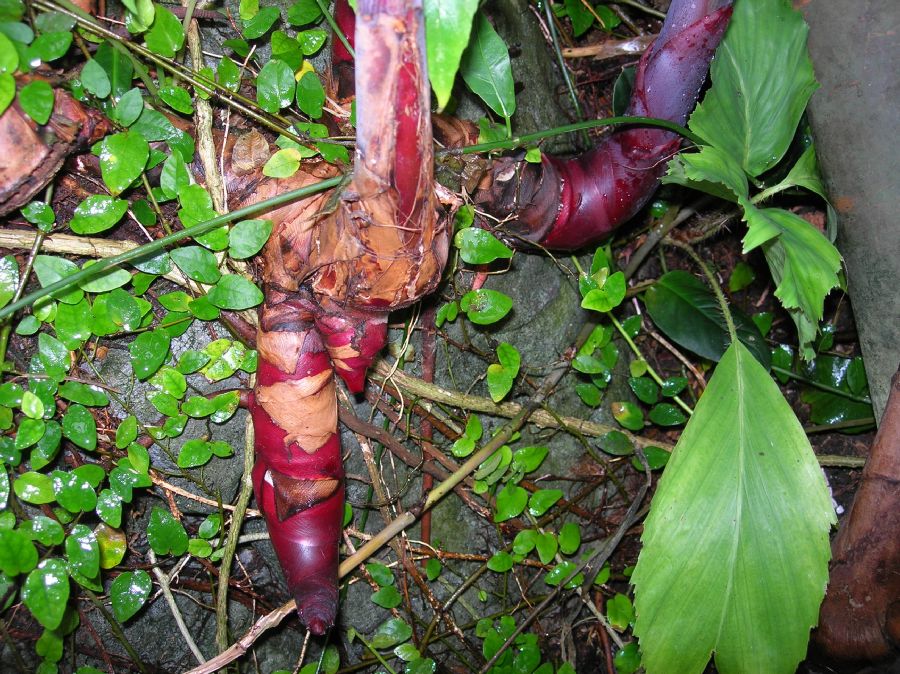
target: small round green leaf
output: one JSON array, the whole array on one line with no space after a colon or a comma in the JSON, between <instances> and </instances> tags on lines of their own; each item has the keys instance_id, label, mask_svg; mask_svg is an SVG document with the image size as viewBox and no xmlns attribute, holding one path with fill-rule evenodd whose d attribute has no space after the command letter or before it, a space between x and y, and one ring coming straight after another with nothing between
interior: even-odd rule
<instances>
[{"instance_id":1,"label":"small round green leaf","mask_svg":"<svg viewBox=\"0 0 900 674\"><path fill-rule=\"evenodd\" d=\"M501 292L488 289L478 289L466 293L460 300L460 307L466 314L470 321L479 325L486 325L494 323L506 316L512 307L512 299Z\"/></svg>"},{"instance_id":2,"label":"small round green leaf","mask_svg":"<svg viewBox=\"0 0 900 674\"><path fill-rule=\"evenodd\" d=\"M454 239L454 244L460 251L460 257L469 264L487 264L498 259L506 259L511 258L513 254L512 250L500 241L491 233L483 229L475 227L468 227L457 232Z\"/></svg>"},{"instance_id":3,"label":"small round green leaf","mask_svg":"<svg viewBox=\"0 0 900 674\"><path fill-rule=\"evenodd\" d=\"M79 404L71 404L62 420L63 435L79 447L91 451L97 448L97 435L95 419L88 409Z\"/></svg>"},{"instance_id":4,"label":"small round green leaf","mask_svg":"<svg viewBox=\"0 0 900 674\"><path fill-rule=\"evenodd\" d=\"M45 80L36 80L22 87L19 93L19 103L25 113L38 124L43 125L47 123L51 115L54 103L54 94L50 85Z\"/></svg>"},{"instance_id":5,"label":"small round green leaf","mask_svg":"<svg viewBox=\"0 0 900 674\"><path fill-rule=\"evenodd\" d=\"M152 588L152 583L149 575L143 570L123 572L112 582L109 593L115 617L120 622L125 622L137 613L146 602Z\"/></svg>"},{"instance_id":6,"label":"small round green leaf","mask_svg":"<svg viewBox=\"0 0 900 674\"><path fill-rule=\"evenodd\" d=\"M157 555L170 554L177 556L186 553L188 544L188 536L182 524L169 511L159 507L154 507L147 529L147 536L151 547Z\"/></svg>"},{"instance_id":7,"label":"small round green leaf","mask_svg":"<svg viewBox=\"0 0 900 674\"><path fill-rule=\"evenodd\" d=\"M115 198L108 195L91 195L79 204L76 208L72 219L69 224L70 228L77 234L87 235L104 231L117 224L129 207L127 201Z\"/></svg>"},{"instance_id":8,"label":"small round green leaf","mask_svg":"<svg viewBox=\"0 0 900 674\"><path fill-rule=\"evenodd\" d=\"M22 596L26 605L41 625L47 629L55 629L60 625L65 612L70 590L66 565L61 559L55 558L43 560L28 576L22 589Z\"/></svg>"},{"instance_id":9,"label":"small round green leaf","mask_svg":"<svg viewBox=\"0 0 900 674\"><path fill-rule=\"evenodd\" d=\"M251 308L261 303L263 299L263 294L256 285L241 275L233 274L225 274L207 294L210 302L217 308L237 311Z\"/></svg>"},{"instance_id":10,"label":"small round green leaf","mask_svg":"<svg viewBox=\"0 0 900 674\"><path fill-rule=\"evenodd\" d=\"M524 510L528 501L528 492L520 486L513 484L506 484L502 490L498 493L496 501L496 507L497 511L494 517L494 522L502 522L519 516Z\"/></svg>"}]
</instances>

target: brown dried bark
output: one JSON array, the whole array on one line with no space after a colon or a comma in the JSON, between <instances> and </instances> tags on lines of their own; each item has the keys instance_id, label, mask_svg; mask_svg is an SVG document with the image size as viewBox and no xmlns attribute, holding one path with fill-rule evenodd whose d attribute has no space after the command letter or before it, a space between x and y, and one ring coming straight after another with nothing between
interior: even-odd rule
<instances>
[{"instance_id":1,"label":"brown dried bark","mask_svg":"<svg viewBox=\"0 0 900 674\"><path fill-rule=\"evenodd\" d=\"M829 659L847 662L877 662L896 654L900 639L900 484L900 371L894 377L881 425L874 441L864 469L860 486L849 512L832 544L833 556L829 586L820 613L820 625L813 638L820 653Z\"/></svg>"}]
</instances>

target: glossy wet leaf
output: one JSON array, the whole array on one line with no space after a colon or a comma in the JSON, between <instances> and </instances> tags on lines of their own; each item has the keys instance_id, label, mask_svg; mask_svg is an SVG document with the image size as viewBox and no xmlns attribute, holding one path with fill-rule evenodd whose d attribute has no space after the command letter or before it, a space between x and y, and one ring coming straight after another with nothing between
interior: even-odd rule
<instances>
[{"instance_id":1,"label":"glossy wet leaf","mask_svg":"<svg viewBox=\"0 0 900 674\"><path fill-rule=\"evenodd\" d=\"M666 465L671 455L669 451L663 449L655 446L647 446L643 448L643 452L650 470L658 470ZM633 455L631 461L632 466L637 470L643 472L644 467L638 457Z\"/></svg>"},{"instance_id":2,"label":"glossy wet leaf","mask_svg":"<svg viewBox=\"0 0 900 674\"><path fill-rule=\"evenodd\" d=\"M250 39L255 39L264 35L280 17L279 9L275 6L262 7L254 16L245 21L242 32L245 38Z\"/></svg>"},{"instance_id":3,"label":"glossy wet leaf","mask_svg":"<svg viewBox=\"0 0 900 674\"><path fill-rule=\"evenodd\" d=\"M19 281L19 269L15 257L8 255L0 258L0 307L5 306L12 298L15 294Z\"/></svg>"},{"instance_id":4,"label":"glossy wet leaf","mask_svg":"<svg viewBox=\"0 0 900 674\"><path fill-rule=\"evenodd\" d=\"M607 601L607 618L612 626L619 631L624 631L635 618L634 608L629 598L625 594L618 593Z\"/></svg>"},{"instance_id":5,"label":"glossy wet leaf","mask_svg":"<svg viewBox=\"0 0 900 674\"><path fill-rule=\"evenodd\" d=\"M498 402L504 398L510 390L519 372L520 362L520 355L517 349L506 342L502 342L497 348L499 363L490 364L487 371L487 384L489 392L493 401Z\"/></svg>"},{"instance_id":6,"label":"glossy wet leaf","mask_svg":"<svg viewBox=\"0 0 900 674\"><path fill-rule=\"evenodd\" d=\"M644 417L643 413L639 407L633 403L628 401L612 402L610 408L613 415L617 422L625 428L632 431L638 431L642 429L644 425Z\"/></svg>"},{"instance_id":7,"label":"glossy wet leaf","mask_svg":"<svg viewBox=\"0 0 900 674\"><path fill-rule=\"evenodd\" d=\"M69 596L70 588L65 564L61 559L55 558L43 560L28 576L22 588L22 597L26 605L41 625L47 629L54 629L59 626L62 621Z\"/></svg>"},{"instance_id":8,"label":"glossy wet leaf","mask_svg":"<svg viewBox=\"0 0 900 674\"><path fill-rule=\"evenodd\" d=\"M325 102L325 92L319 77L313 72L306 72L297 83L296 90L296 97L298 108L312 119L319 119L322 115L323 106Z\"/></svg>"},{"instance_id":9,"label":"glossy wet leaf","mask_svg":"<svg viewBox=\"0 0 900 674\"><path fill-rule=\"evenodd\" d=\"M198 246L183 246L171 251L171 258L179 268L190 278L201 283L211 284L216 282L222 275L218 268L218 263L214 254L205 248Z\"/></svg>"},{"instance_id":10,"label":"glossy wet leaf","mask_svg":"<svg viewBox=\"0 0 900 674\"><path fill-rule=\"evenodd\" d=\"M147 140L138 133L129 131L105 137L101 144L99 158L102 178L114 197L127 189L142 173L146 165L149 155L149 146Z\"/></svg>"},{"instance_id":11,"label":"glossy wet leaf","mask_svg":"<svg viewBox=\"0 0 900 674\"><path fill-rule=\"evenodd\" d=\"M87 479L72 472L67 472L56 470L51 475L56 498L60 505L72 513L92 511L97 505L97 497L94 488Z\"/></svg>"},{"instance_id":12,"label":"glossy wet leaf","mask_svg":"<svg viewBox=\"0 0 900 674\"><path fill-rule=\"evenodd\" d=\"M553 534L549 533L536 533L534 540L540 561L545 564L552 562L558 550L558 543L557 539Z\"/></svg>"},{"instance_id":13,"label":"glossy wet leaf","mask_svg":"<svg viewBox=\"0 0 900 674\"><path fill-rule=\"evenodd\" d=\"M562 491L558 489L540 489L531 495L528 502L528 509L530 514L535 517L540 517L545 513L562 498Z\"/></svg>"},{"instance_id":14,"label":"glossy wet leaf","mask_svg":"<svg viewBox=\"0 0 900 674\"><path fill-rule=\"evenodd\" d=\"M201 439L191 439L186 442L180 450L177 460L177 465L182 468L191 468L200 466L205 464L212 458L212 449L209 442Z\"/></svg>"},{"instance_id":15,"label":"glossy wet leaf","mask_svg":"<svg viewBox=\"0 0 900 674\"><path fill-rule=\"evenodd\" d=\"M557 536L560 550L563 554L570 555L576 553L581 544L581 531L579 526L573 522L566 522L560 529Z\"/></svg>"},{"instance_id":16,"label":"glossy wet leaf","mask_svg":"<svg viewBox=\"0 0 900 674\"><path fill-rule=\"evenodd\" d=\"M121 525L122 513L122 500L120 496L110 489L103 489L97 497L97 502L95 507L95 511L102 521L111 527L118 527Z\"/></svg>"},{"instance_id":17,"label":"glossy wet leaf","mask_svg":"<svg viewBox=\"0 0 900 674\"><path fill-rule=\"evenodd\" d=\"M571 575L575 568L575 564L570 561L564 561L556 565L544 576L544 583L552 587L558 586L560 583ZM571 589L577 586L582 582L584 578L582 573L577 573L574 578L566 584L566 588Z\"/></svg>"},{"instance_id":18,"label":"glossy wet leaf","mask_svg":"<svg viewBox=\"0 0 900 674\"><path fill-rule=\"evenodd\" d=\"M496 512L494 516L494 522L502 522L519 516L524 511L528 501L528 492L520 486L513 484L507 484L503 488L497 495L496 502Z\"/></svg>"},{"instance_id":19,"label":"glossy wet leaf","mask_svg":"<svg viewBox=\"0 0 900 674\"><path fill-rule=\"evenodd\" d=\"M135 615L145 604L152 588L152 584L149 574L143 570L124 572L118 575L111 584L109 593L115 618L120 622L125 622Z\"/></svg>"},{"instance_id":20,"label":"glossy wet leaf","mask_svg":"<svg viewBox=\"0 0 900 674\"><path fill-rule=\"evenodd\" d=\"M186 115L193 114L194 109L190 93L184 88L172 84L160 88L159 93L161 99L171 108L176 111Z\"/></svg>"},{"instance_id":21,"label":"glossy wet leaf","mask_svg":"<svg viewBox=\"0 0 900 674\"><path fill-rule=\"evenodd\" d=\"M772 379L741 343L727 349L682 435L659 484L643 534L643 549L631 580L635 586L637 617L634 631L640 638L647 672L671 672L674 661L682 672L702 672L714 650L717 669L723 672L791 672L805 656L810 627L815 624L828 576L829 530L835 518L824 479L804 431Z\"/></svg>"},{"instance_id":22,"label":"glossy wet leaf","mask_svg":"<svg viewBox=\"0 0 900 674\"><path fill-rule=\"evenodd\" d=\"M124 532L117 528L101 523L94 530L94 535L97 541L100 557L100 567L103 569L111 569L118 565L124 558L127 548L127 540Z\"/></svg>"},{"instance_id":23,"label":"glossy wet leaf","mask_svg":"<svg viewBox=\"0 0 900 674\"><path fill-rule=\"evenodd\" d=\"M279 60L271 60L262 67L257 78L257 101L262 109L271 113L276 113L283 108L289 106L294 99L296 85L293 72L287 64Z\"/></svg>"},{"instance_id":24,"label":"glossy wet leaf","mask_svg":"<svg viewBox=\"0 0 900 674\"><path fill-rule=\"evenodd\" d=\"M246 349L241 343L226 339L222 339L209 343L204 349L205 355L209 356L209 361L200 371L211 381L219 381L233 375L241 366L246 355Z\"/></svg>"},{"instance_id":25,"label":"glossy wet leaf","mask_svg":"<svg viewBox=\"0 0 900 674\"><path fill-rule=\"evenodd\" d=\"M13 484L13 488L16 495L21 499L26 502L38 505L53 502L55 497L52 480L48 475L32 471L29 471L18 476Z\"/></svg>"},{"instance_id":26,"label":"glossy wet leaf","mask_svg":"<svg viewBox=\"0 0 900 674\"><path fill-rule=\"evenodd\" d=\"M78 524L73 527L65 542L66 556L71 566L87 578L95 578L100 571L100 549L93 531L83 524Z\"/></svg>"},{"instance_id":27,"label":"glossy wet leaf","mask_svg":"<svg viewBox=\"0 0 900 674\"><path fill-rule=\"evenodd\" d=\"M97 436L96 423L93 416L88 409L79 404L71 404L62 419L62 425L63 435L79 447L91 451L97 448Z\"/></svg>"},{"instance_id":28,"label":"glossy wet leaf","mask_svg":"<svg viewBox=\"0 0 900 674\"><path fill-rule=\"evenodd\" d=\"M392 618L380 625L369 641L374 648L380 649L389 648L403 642L407 641L412 635L412 628L404 620L397 618Z\"/></svg>"},{"instance_id":29,"label":"glossy wet leaf","mask_svg":"<svg viewBox=\"0 0 900 674\"><path fill-rule=\"evenodd\" d=\"M172 516L168 510L154 506L147 529L147 537L151 547L157 555L170 554L177 556L185 553L188 545L188 536L181 522Z\"/></svg>"},{"instance_id":30,"label":"glossy wet leaf","mask_svg":"<svg viewBox=\"0 0 900 674\"><path fill-rule=\"evenodd\" d=\"M67 381L60 386L58 392L59 396L67 400L89 406L105 406L109 404L109 398L102 390L79 382L71 381Z\"/></svg>"},{"instance_id":31,"label":"glossy wet leaf","mask_svg":"<svg viewBox=\"0 0 900 674\"><path fill-rule=\"evenodd\" d=\"M499 259L512 258L512 250L500 241L491 233L483 229L475 227L468 227L457 232L454 239L454 244L460 251L461 259L470 264L486 264Z\"/></svg>"},{"instance_id":32,"label":"glossy wet leaf","mask_svg":"<svg viewBox=\"0 0 900 674\"><path fill-rule=\"evenodd\" d=\"M527 446L514 451L512 459L512 465L514 469L526 474L537 469L549 453L549 448L542 446Z\"/></svg>"},{"instance_id":33,"label":"glossy wet leaf","mask_svg":"<svg viewBox=\"0 0 900 674\"><path fill-rule=\"evenodd\" d=\"M631 642L624 645L624 647L616 652L613 659L617 674L633 674L639 670L642 663L638 642Z\"/></svg>"},{"instance_id":34,"label":"glossy wet leaf","mask_svg":"<svg viewBox=\"0 0 900 674\"><path fill-rule=\"evenodd\" d=\"M677 406L667 403L661 403L654 406L650 411L648 415L649 420L653 423L660 426L676 426L685 423L687 418L683 411Z\"/></svg>"},{"instance_id":35,"label":"glossy wet leaf","mask_svg":"<svg viewBox=\"0 0 900 674\"><path fill-rule=\"evenodd\" d=\"M90 59L85 63L81 73L81 81L86 90L98 98L106 98L111 92L111 85L109 77L101 65L98 64L96 60Z\"/></svg>"},{"instance_id":36,"label":"glossy wet leaf","mask_svg":"<svg viewBox=\"0 0 900 674\"><path fill-rule=\"evenodd\" d=\"M643 402L651 405L656 403L659 396L660 388L653 380L648 377L631 377L628 381L629 386L637 398Z\"/></svg>"},{"instance_id":37,"label":"glossy wet leaf","mask_svg":"<svg viewBox=\"0 0 900 674\"><path fill-rule=\"evenodd\" d=\"M507 315L512 307L512 299L506 295L498 291L487 289L480 289L467 292L460 300L460 307L466 314L470 321L479 325L487 325L497 322Z\"/></svg>"},{"instance_id":38,"label":"glossy wet leaf","mask_svg":"<svg viewBox=\"0 0 900 674\"><path fill-rule=\"evenodd\" d=\"M59 522L49 517L42 515L36 515L30 520L23 523L22 531L27 534L33 539L45 546L51 546L58 545L64 541L65 533Z\"/></svg>"},{"instance_id":39,"label":"glossy wet leaf","mask_svg":"<svg viewBox=\"0 0 900 674\"><path fill-rule=\"evenodd\" d=\"M477 13L473 25L473 34L461 59L460 72L467 85L477 95L498 115L504 118L511 118L515 111L516 105L513 76L507 47L488 20L484 13Z\"/></svg>"},{"instance_id":40,"label":"glossy wet leaf","mask_svg":"<svg viewBox=\"0 0 900 674\"><path fill-rule=\"evenodd\" d=\"M46 81L36 80L24 86L19 92L18 101L24 112L33 120L41 125L46 124L50 117L54 103L54 94L52 89Z\"/></svg>"},{"instance_id":41,"label":"glossy wet leaf","mask_svg":"<svg viewBox=\"0 0 900 674\"><path fill-rule=\"evenodd\" d=\"M398 590L393 586L387 586L381 588L370 596L371 601L375 604L383 608L390 609L399 606L402 601L402 596Z\"/></svg>"},{"instance_id":42,"label":"glossy wet leaf","mask_svg":"<svg viewBox=\"0 0 900 674\"><path fill-rule=\"evenodd\" d=\"M42 287L45 287L79 271L78 266L65 258L47 255L36 255L34 263L34 270ZM54 292L51 296L66 303L75 304L83 298L84 292L76 287Z\"/></svg>"},{"instance_id":43,"label":"glossy wet leaf","mask_svg":"<svg viewBox=\"0 0 900 674\"><path fill-rule=\"evenodd\" d=\"M261 303L263 299L263 294L256 285L241 275L233 274L225 274L207 294L210 303L221 309L232 310L242 310L254 307Z\"/></svg>"},{"instance_id":44,"label":"glossy wet leaf","mask_svg":"<svg viewBox=\"0 0 900 674\"><path fill-rule=\"evenodd\" d=\"M610 311L621 303L624 299L627 287L623 272L616 272L606 278L602 286L590 290L584 297L581 303L582 308L593 310L600 312L606 312Z\"/></svg>"},{"instance_id":45,"label":"glossy wet leaf","mask_svg":"<svg viewBox=\"0 0 900 674\"><path fill-rule=\"evenodd\" d=\"M167 358L170 344L170 337L164 332L160 330L155 330L142 333L128 346L131 357L132 367L137 377L141 380L146 379L154 374Z\"/></svg>"},{"instance_id":46,"label":"glossy wet leaf","mask_svg":"<svg viewBox=\"0 0 900 674\"><path fill-rule=\"evenodd\" d=\"M107 230L119 222L129 207L127 201L106 195L91 195L77 206L69 225L73 232L84 235L94 234Z\"/></svg>"},{"instance_id":47,"label":"glossy wet leaf","mask_svg":"<svg viewBox=\"0 0 900 674\"><path fill-rule=\"evenodd\" d=\"M655 324L671 339L701 356L715 361L719 359L729 343L727 328L718 303L712 291L698 279L687 272L677 270L664 274L644 295L647 310ZM739 338L766 368L770 363L770 354L768 346L754 323L744 314L732 306L731 310Z\"/></svg>"}]
</instances>

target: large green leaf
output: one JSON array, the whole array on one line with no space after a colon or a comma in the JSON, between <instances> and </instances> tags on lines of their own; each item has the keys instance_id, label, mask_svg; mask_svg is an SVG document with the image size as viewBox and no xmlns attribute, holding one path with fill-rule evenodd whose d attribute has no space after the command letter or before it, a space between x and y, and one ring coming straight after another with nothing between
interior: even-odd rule
<instances>
[{"instance_id":1,"label":"large green leaf","mask_svg":"<svg viewBox=\"0 0 900 674\"><path fill-rule=\"evenodd\" d=\"M749 672L790 673L805 656L809 629L815 624L828 577L829 530L835 519L827 487L803 429L769 375L739 342L727 349L669 461L652 504L643 535L643 547L634 575L637 616L634 631L639 638L647 672L702 673L713 651L718 670L724 674Z\"/></svg>"},{"instance_id":2,"label":"large green leaf","mask_svg":"<svg viewBox=\"0 0 900 674\"><path fill-rule=\"evenodd\" d=\"M664 333L679 344L704 357L714 361L720 360L729 342L727 327L714 293L698 279L685 271L675 270L664 275L645 292L645 303L651 318ZM764 367L769 368L771 357L770 350L759 330L750 318L733 306L731 309L738 337Z\"/></svg>"},{"instance_id":3,"label":"large green leaf","mask_svg":"<svg viewBox=\"0 0 900 674\"><path fill-rule=\"evenodd\" d=\"M484 14L478 14L474 24L474 31L472 39L462 58L460 70L464 80L471 90L479 96L496 114L508 119L514 114L516 105L513 79L508 51L506 45L494 29Z\"/></svg>"},{"instance_id":4,"label":"large green leaf","mask_svg":"<svg viewBox=\"0 0 900 674\"><path fill-rule=\"evenodd\" d=\"M805 360L814 356L811 344L815 337L817 326L823 315L825 296L840 283L838 273L841 267L841 255L824 235L802 218L786 210L774 208L762 209L751 208L746 211L746 217L752 229L744 241L746 252L755 219L765 219L766 225L779 229L779 235L768 240L762 245L770 271L777 286L775 294L791 315L798 329L799 341Z\"/></svg>"},{"instance_id":5,"label":"large green leaf","mask_svg":"<svg viewBox=\"0 0 900 674\"><path fill-rule=\"evenodd\" d=\"M817 86L806 47L808 29L799 12L794 11L786 0L738 0L732 19L711 66L712 88L690 118L690 129L737 159L747 173L755 177L775 165L785 154L809 98Z\"/></svg>"},{"instance_id":6,"label":"large green leaf","mask_svg":"<svg viewBox=\"0 0 900 674\"><path fill-rule=\"evenodd\" d=\"M468 44L473 18L478 6L478 0L426 0L424 4L426 27L426 46L429 77L437 99L439 108L444 108L448 103L463 52Z\"/></svg>"}]
</instances>

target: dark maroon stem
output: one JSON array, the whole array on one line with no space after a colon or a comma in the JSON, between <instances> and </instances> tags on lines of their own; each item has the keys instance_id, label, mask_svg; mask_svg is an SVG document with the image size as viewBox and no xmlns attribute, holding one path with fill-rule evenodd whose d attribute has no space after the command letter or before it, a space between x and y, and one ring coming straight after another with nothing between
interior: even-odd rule
<instances>
[{"instance_id":1,"label":"dark maroon stem","mask_svg":"<svg viewBox=\"0 0 900 674\"><path fill-rule=\"evenodd\" d=\"M503 218L514 216L505 226L516 236L552 249L572 250L598 241L635 215L653 194L670 158L680 147L680 138L674 133L659 128L634 128L621 129L607 137L593 150L572 159L564 159L543 155L540 166L502 159L494 169L492 186L478 197L488 210ZM626 114L659 118L683 124L695 104L707 75L709 64L731 17L731 3L718 0L674 0L659 37L643 56L638 66L631 100Z\"/></svg>"}]
</instances>

